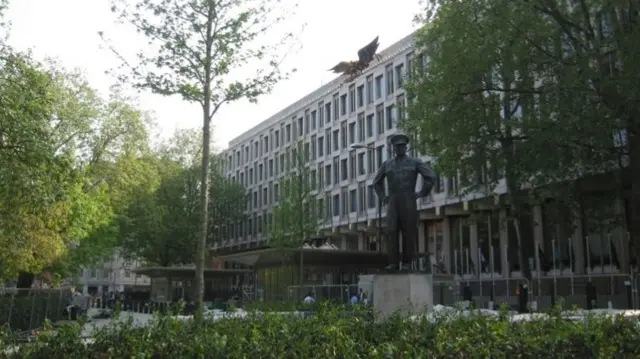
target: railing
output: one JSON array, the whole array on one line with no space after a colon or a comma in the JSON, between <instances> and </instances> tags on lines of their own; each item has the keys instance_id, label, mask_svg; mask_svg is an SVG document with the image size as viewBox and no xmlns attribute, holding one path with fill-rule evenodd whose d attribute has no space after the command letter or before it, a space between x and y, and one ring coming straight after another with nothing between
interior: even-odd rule
<instances>
[{"instance_id":1,"label":"railing","mask_svg":"<svg viewBox=\"0 0 640 359\"><path fill-rule=\"evenodd\" d=\"M531 292L529 282L523 278L504 278L482 279L461 279L457 278L452 281L435 281L433 284L434 305L455 306L461 302L469 302L479 308L497 308L504 304L515 309L520 305L521 298L521 291L527 291L527 293L522 293L522 295L526 295L528 303L531 299Z\"/></svg>"},{"instance_id":2,"label":"railing","mask_svg":"<svg viewBox=\"0 0 640 359\"><path fill-rule=\"evenodd\" d=\"M24 331L36 329L43 326L45 319L49 319L53 322L63 319L63 313L65 309L69 304L71 296L71 289L32 289L0 288L0 325L4 326L8 329L14 331Z\"/></svg>"},{"instance_id":3,"label":"railing","mask_svg":"<svg viewBox=\"0 0 640 359\"><path fill-rule=\"evenodd\" d=\"M364 296L371 300L373 293L373 289L372 284L351 284L347 285L318 285L288 286L288 300L302 302L302 300L310 294L316 301L329 300L327 301L349 303L351 299L354 295L359 297Z\"/></svg>"}]
</instances>

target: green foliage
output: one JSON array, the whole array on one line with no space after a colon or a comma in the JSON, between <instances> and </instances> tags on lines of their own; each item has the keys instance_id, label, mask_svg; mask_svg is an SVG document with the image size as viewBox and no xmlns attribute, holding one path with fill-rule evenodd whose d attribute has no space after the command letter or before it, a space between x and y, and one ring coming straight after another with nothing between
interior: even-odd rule
<instances>
[{"instance_id":1,"label":"green foliage","mask_svg":"<svg viewBox=\"0 0 640 359\"><path fill-rule=\"evenodd\" d=\"M314 210L315 202L312 193L314 189L312 185L308 158L309 154L305 152L301 141L290 149L285 155L285 174L278 183L279 187L276 200L277 205L273 209L271 223L267 223L270 245L279 248L298 248L306 241L316 234L318 229L318 218Z\"/></svg>"},{"instance_id":2,"label":"green foliage","mask_svg":"<svg viewBox=\"0 0 640 359\"><path fill-rule=\"evenodd\" d=\"M144 53L140 52L135 63L126 60L112 47L113 52L120 57L127 72L121 75L122 82L166 96L178 95L186 101L199 104L202 109L203 130L202 135L202 155L199 229L195 259L196 271L196 297L199 321L203 310L205 253L210 227L208 211L210 207L209 179L210 171L211 121L220 108L227 103L244 99L255 104L259 96L270 92L278 81L288 76L288 72L282 70L282 61L289 51L283 51L294 37L288 26L281 39L273 42L265 38L268 32L270 38L278 38L278 25L290 14L280 1L252 0L179 0L170 2L163 0L137 0L132 3L125 0L111 0L111 9L122 21L128 23L148 39L153 51Z\"/></svg>"},{"instance_id":3,"label":"green foliage","mask_svg":"<svg viewBox=\"0 0 640 359\"><path fill-rule=\"evenodd\" d=\"M248 313L244 319L232 318L206 322L201 326L190 321L183 323L171 317L157 315L148 328L135 327L132 321L124 321L98 330L91 342L83 343L78 327L71 326L59 329L55 334L48 332L40 336L36 342L21 345L16 353L6 358L209 358L572 358L598 358L637 357L640 353L638 320L619 317L588 317L583 322L566 320L559 316L528 321L512 322L505 317L478 316L441 318L437 323L425 317L411 320L395 316L384 321L371 321L360 315L346 316L338 308L324 307L311 316L288 315L272 313Z\"/></svg>"},{"instance_id":4,"label":"green foliage","mask_svg":"<svg viewBox=\"0 0 640 359\"><path fill-rule=\"evenodd\" d=\"M100 98L79 73L68 72L54 63L39 63L30 58L29 54L18 53L5 46L0 51L0 137L0 245L4 249L0 254L0 281L13 278L20 272L37 273L44 270L53 271L61 277L76 272L80 267L92 264L110 254L118 239L114 228L116 217L133 199L129 191L142 182L131 167L136 163L136 158L148 149L147 118L131 104L131 100L114 91L108 100ZM125 177L128 184L122 187Z\"/></svg>"},{"instance_id":5,"label":"green foliage","mask_svg":"<svg viewBox=\"0 0 640 359\"><path fill-rule=\"evenodd\" d=\"M140 192L136 193L137 200L128 207L125 214L120 217L120 235L122 239L122 252L125 257L132 260L141 260L149 265L167 266L193 264L199 224L199 181L201 150L201 138L195 130L180 130L172 138L161 145L159 151L146 158L145 162L149 167L155 181L148 186L140 187ZM221 240L222 232L240 221L244 216L246 196L245 190L239 183L228 180L222 173L222 158L213 155L209 183L211 196L217 200L210 203L209 220L211 241Z\"/></svg>"},{"instance_id":6,"label":"green foliage","mask_svg":"<svg viewBox=\"0 0 640 359\"><path fill-rule=\"evenodd\" d=\"M407 85L409 102L407 119L401 126L418 137L417 146L425 153L436 159L438 172L458 181L459 193L472 192L491 193L504 178L509 206L518 235L522 266L528 267L523 253L532 245L520 236L519 221L527 205L544 197L570 204L576 201L579 188L557 183L593 174L612 172L617 183L608 186L610 190L621 192L620 173L629 150L622 139L640 119L640 108L632 104L638 92L638 51L629 44L638 40L638 27L630 19L637 18L638 6L629 2L629 6L594 0L581 2L580 6L563 6L559 3L546 1L427 1L427 12L420 18L425 24L416 37L416 54L422 54L429 60L423 64L417 60Z\"/></svg>"}]
</instances>

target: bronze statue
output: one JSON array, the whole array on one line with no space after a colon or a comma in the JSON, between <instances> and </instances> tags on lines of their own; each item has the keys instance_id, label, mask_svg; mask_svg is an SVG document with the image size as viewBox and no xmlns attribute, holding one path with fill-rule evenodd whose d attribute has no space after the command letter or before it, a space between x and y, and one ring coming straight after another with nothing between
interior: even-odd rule
<instances>
[{"instance_id":1,"label":"bronze statue","mask_svg":"<svg viewBox=\"0 0 640 359\"><path fill-rule=\"evenodd\" d=\"M387 211L387 221L389 256L389 264L385 269L390 270L405 270L416 271L418 265L417 261L418 245L418 226L419 218L416 199L428 196L436 180L436 174L422 160L406 155L409 138L402 134L396 134L389 140L395 151L395 157L384 162L377 172L373 181L373 185L377 195L384 203L388 204ZM422 175L424 184L422 190L416 193L415 190L418 174ZM399 236L402 232L403 244L402 258L399 258ZM388 188L388 196L385 192L384 181L386 177Z\"/></svg>"}]
</instances>

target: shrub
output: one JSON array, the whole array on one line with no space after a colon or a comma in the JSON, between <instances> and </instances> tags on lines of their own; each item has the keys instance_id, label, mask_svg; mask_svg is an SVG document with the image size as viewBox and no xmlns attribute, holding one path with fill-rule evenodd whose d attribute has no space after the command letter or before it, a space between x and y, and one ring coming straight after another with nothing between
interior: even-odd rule
<instances>
[{"instance_id":1,"label":"shrub","mask_svg":"<svg viewBox=\"0 0 640 359\"><path fill-rule=\"evenodd\" d=\"M363 320L360 316L343 316L340 311L328 306L319 308L315 315L305 318L299 316L252 312L243 318L233 318L207 322L198 328L192 321L182 322L170 316L157 315L148 327L137 329L131 321L122 321L99 330L90 343L84 343L79 326L69 326L54 332L47 331L34 342L22 345L18 351L5 358L70 358L271 358L527 358L640 358L640 333L637 320L620 317L588 317L583 321L570 321L559 315L527 321L513 322L506 315L494 316L473 315L468 317L452 316L443 321L424 316L412 320L396 316L384 321Z\"/></svg>"}]
</instances>

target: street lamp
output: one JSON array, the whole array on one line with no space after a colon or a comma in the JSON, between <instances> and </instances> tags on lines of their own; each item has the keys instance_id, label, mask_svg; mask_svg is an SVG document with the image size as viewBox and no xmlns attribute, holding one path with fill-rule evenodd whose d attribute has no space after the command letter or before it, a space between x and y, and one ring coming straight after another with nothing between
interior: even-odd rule
<instances>
[{"instance_id":1,"label":"street lamp","mask_svg":"<svg viewBox=\"0 0 640 359\"><path fill-rule=\"evenodd\" d=\"M358 144L353 144L349 146L351 147L349 148L354 149L366 149L374 152L375 148L367 146L368 145Z\"/></svg>"},{"instance_id":2,"label":"street lamp","mask_svg":"<svg viewBox=\"0 0 640 359\"><path fill-rule=\"evenodd\" d=\"M382 230L381 222L382 204L383 206L382 199L383 198L378 198L378 232L377 241L378 251L382 250L381 234ZM365 145L363 144L355 143L350 145L351 150L352 149L365 149L371 152L377 151L376 150L376 148Z\"/></svg>"}]
</instances>

